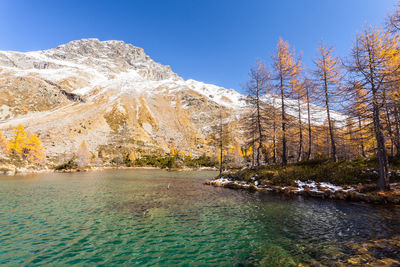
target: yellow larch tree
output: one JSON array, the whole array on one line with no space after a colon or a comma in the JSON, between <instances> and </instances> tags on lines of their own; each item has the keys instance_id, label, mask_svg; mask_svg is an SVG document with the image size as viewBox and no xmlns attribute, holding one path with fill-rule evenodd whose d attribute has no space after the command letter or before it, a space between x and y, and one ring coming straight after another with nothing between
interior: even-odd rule
<instances>
[{"instance_id":1,"label":"yellow larch tree","mask_svg":"<svg viewBox=\"0 0 400 267\"><path fill-rule=\"evenodd\" d=\"M16 127L12 127L13 131L11 141L10 139L9 145L11 153L13 153L21 157L22 158L24 158L24 154L26 153L26 147L27 133L24 127L20 124Z\"/></svg>"},{"instance_id":2,"label":"yellow larch tree","mask_svg":"<svg viewBox=\"0 0 400 267\"><path fill-rule=\"evenodd\" d=\"M318 48L318 55L314 61L316 69L313 72L314 76L317 86L316 85L317 90L315 95L318 100L324 105L326 110L329 133L330 143L330 153L333 160L337 161L337 156L335 138L334 124L331 117L331 109L332 103L339 93L340 89L340 80L341 76L340 69L340 63L339 59L333 55L333 47L328 47L324 44L321 44Z\"/></svg>"},{"instance_id":3,"label":"yellow larch tree","mask_svg":"<svg viewBox=\"0 0 400 267\"><path fill-rule=\"evenodd\" d=\"M362 33L358 34L351 53L352 58L348 68L356 81L363 85L366 94L364 103L368 104L368 109L372 119L376 144L377 154L379 165L379 171L378 190L390 190L389 177L389 166L388 155L386 146L385 121L382 115L382 107L384 107L386 99L386 90L393 82L392 77L399 75L400 68L399 63L398 39L381 30L370 27L365 29Z\"/></svg>"},{"instance_id":4,"label":"yellow larch tree","mask_svg":"<svg viewBox=\"0 0 400 267\"><path fill-rule=\"evenodd\" d=\"M44 148L39 138L36 134L28 133L21 124L16 127L11 127L13 130L12 137L9 143L9 151L14 154L33 163L38 164L44 164L46 155Z\"/></svg>"},{"instance_id":5,"label":"yellow larch tree","mask_svg":"<svg viewBox=\"0 0 400 267\"><path fill-rule=\"evenodd\" d=\"M10 151L9 145L8 142L6 138L0 130L0 156L1 154L5 155L8 155Z\"/></svg>"},{"instance_id":6,"label":"yellow larch tree","mask_svg":"<svg viewBox=\"0 0 400 267\"><path fill-rule=\"evenodd\" d=\"M289 83L294 77L298 75L299 71L301 70L301 66L295 58L295 54L294 50L290 48L289 43L280 38L278 43L276 55L272 55L273 64L274 72L274 78L277 82L278 93L279 93L281 100L280 104L281 108L282 148L282 153L281 160L282 165L287 165L287 139L286 135L287 131L286 100L289 95L290 87Z\"/></svg>"},{"instance_id":7,"label":"yellow larch tree","mask_svg":"<svg viewBox=\"0 0 400 267\"><path fill-rule=\"evenodd\" d=\"M28 134L28 136L25 142L25 147L27 154L25 155L28 160L29 161L36 164L44 164L46 156L46 154L43 146L39 138L36 134Z\"/></svg>"}]
</instances>

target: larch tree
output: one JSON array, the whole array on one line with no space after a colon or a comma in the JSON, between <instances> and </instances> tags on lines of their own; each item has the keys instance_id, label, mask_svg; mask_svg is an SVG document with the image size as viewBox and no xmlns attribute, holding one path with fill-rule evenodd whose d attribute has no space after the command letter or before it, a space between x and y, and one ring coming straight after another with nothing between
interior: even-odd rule
<instances>
[{"instance_id":1,"label":"larch tree","mask_svg":"<svg viewBox=\"0 0 400 267\"><path fill-rule=\"evenodd\" d=\"M224 144L223 139L224 131L223 122L223 118L221 109L220 108L219 117L218 133L219 137L219 149L220 153L219 158L219 173L220 177L222 175L223 167L223 158Z\"/></svg>"},{"instance_id":2,"label":"larch tree","mask_svg":"<svg viewBox=\"0 0 400 267\"><path fill-rule=\"evenodd\" d=\"M85 141L82 141L82 142L77 152L77 163L79 167L83 167L89 164L90 162L91 155L87 145Z\"/></svg>"},{"instance_id":3,"label":"larch tree","mask_svg":"<svg viewBox=\"0 0 400 267\"><path fill-rule=\"evenodd\" d=\"M271 117L272 125L272 162L275 164L277 161L277 114L275 106L276 106L276 100L274 96L272 99Z\"/></svg>"},{"instance_id":4,"label":"larch tree","mask_svg":"<svg viewBox=\"0 0 400 267\"><path fill-rule=\"evenodd\" d=\"M221 175L223 170L226 158L227 150L228 146L232 143L232 138L230 134L230 126L228 122L229 115L227 111L225 111L220 105L217 119L212 127L212 133L210 142L216 149L217 153L217 157L219 164L219 169Z\"/></svg>"},{"instance_id":5,"label":"larch tree","mask_svg":"<svg viewBox=\"0 0 400 267\"><path fill-rule=\"evenodd\" d=\"M8 142L6 138L0 130L0 156L1 154L6 155L8 155L10 151L10 148Z\"/></svg>"},{"instance_id":6,"label":"larch tree","mask_svg":"<svg viewBox=\"0 0 400 267\"><path fill-rule=\"evenodd\" d=\"M389 87L390 92L388 97L391 101L391 105L392 111L391 113L393 125L392 142L391 147L393 150L393 144L396 148L396 154L395 156L400 158L400 132L399 128L400 118L399 114L400 110L400 78L398 72L392 78ZM391 12L387 18L386 23L386 30L390 33L394 35L400 34L400 1L397 1L396 8L393 12ZM394 67L400 63L395 62Z\"/></svg>"},{"instance_id":7,"label":"larch tree","mask_svg":"<svg viewBox=\"0 0 400 267\"><path fill-rule=\"evenodd\" d=\"M13 130L9 144L10 149L11 153L13 153L23 158L26 152L26 145L27 133L24 127L20 124L16 127L12 127Z\"/></svg>"},{"instance_id":8,"label":"larch tree","mask_svg":"<svg viewBox=\"0 0 400 267\"><path fill-rule=\"evenodd\" d=\"M313 86L313 85L310 79L306 78L305 78L303 82L303 87L305 95L305 98L307 106L307 118L308 138L308 149L306 155L306 160L310 160L312 149L312 132L311 121L310 102L311 104L310 92Z\"/></svg>"},{"instance_id":9,"label":"larch tree","mask_svg":"<svg viewBox=\"0 0 400 267\"><path fill-rule=\"evenodd\" d=\"M318 48L318 56L314 59L315 69L313 73L317 91L315 95L324 105L326 110L329 134L330 142L330 150L331 158L335 161L337 161L337 154L335 141L334 124L331 117L331 106L334 99L337 96L340 89L340 80L341 76L340 69L340 63L338 58L333 55L333 48L322 44Z\"/></svg>"},{"instance_id":10,"label":"larch tree","mask_svg":"<svg viewBox=\"0 0 400 267\"><path fill-rule=\"evenodd\" d=\"M9 143L10 152L15 154L24 159L28 160L30 162L37 164L44 164L46 155L44 148L38 136L26 131L22 125L18 125L17 127L13 127L13 131L11 139Z\"/></svg>"},{"instance_id":11,"label":"larch tree","mask_svg":"<svg viewBox=\"0 0 400 267\"><path fill-rule=\"evenodd\" d=\"M295 74L299 71L299 67L298 63L295 58L295 54L294 50L290 49L288 42L286 42L280 37L277 48L277 53L274 55L272 55L274 74L274 78L277 82L277 90L280 96L281 100L280 107L281 105L281 117L282 139L282 152L281 161L282 165L287 165L287 129L286 106L285 100L289 95L289 90L290 92L289 83Z\"/></svg>"},{"instance_id":12,"label":"larch tree","mask_svg":"<svg viewBox=\"0 0 400 267\"><path fill-rule=\"evenodd\" d=\"M357 119L357 129L360 149L361 155L364 159L366 156L366 154L364 142L365 138L364 133L365 129L364 121L371 118L368 107L365 103L367 94L362 84L357 81L353 81L350 85L349 90L348 90L350 94L349 99L350 99L349 104L349 115Z\"/></svg>"},{"instance_id":13,"label":"larch tree","mask_svg":"<svg viewBox=\"0 0 400 267\"><path fill-rule=\"evenodd\" d=\"M386 27L389 32L394 33L400 32L400 1L398 1L396 5L397 9L389 15L386 21Z\"/></svg>"},{"instance_id":14,"label":"larch tree","mask_svg":"<svg viewBox=\"0 0 400 267\"><path fill-rule=\"evenodd\" d=\"M352 49L351 56L351 62L348 67L355 80L361 83L365 89L366 93L365 97L371 111L377 149L377 154L379 165L379 171L378 190L389 190L389 165L383 126L382 112L384 105L384 88L390 84L392 78L399 70L399 65L392 62L398 62L399 53L398 52L398 37L390 35L386 32L371 27L366 29L356 37L356 41Z\"/></svg>"},{"instance_id":15,"label":"larch tree","mask_svg":"<svg viewBox=\"0 0 400 267\"><path fill-rule=\"evenodd\" d=\"M304 149L303 146L303 132L302 111L302 104L304 96L304 83L300 81L299 77L297 77L298 73L294 73L293 76L292 80L290 81L291 95L296 101L297 103L297 117L298 133L299 137L298 138L298 142L297 161L299 161L303 160ZM298 64L300 70L300 61Z\"/></svg>"},{"instance_id":16,"label":"larch tree","mask_svg":"<svg viewBox=\"0 0 400 267\"><path fill-rule=\"evenodd\" d=\"M394 108L395 128L395 139L396 151L396 155L399 159L400 157L400 121L399 108L399 104L396 104Z\"/></svg>"},{"instance_id":17,"label":"larch tree","mask_svg":"<svg viewBox=\"0 0 400 267\"><path fill-rule=\"evenodd\" d=\"M45 163L46 155L44 148L38 136L35 134L28 133L27 139L26 142L26 146L28 149L26 157L27 157L28 161L32 162L33 163L42 165Z\"/></svg>"},{"instance_id":18,"label":"larch tree","mask_svg":"<svg viewBox=\"0 0 400 267\"><path fill-rule=\"evenodd\" d=\"M269 72L266 68L265 64L258 60L257 60L254 67L251 68L249 72L249 80L246 86L247 94L246 101L248 105L250 122L254 124L251 128L254 131L251 131L251 138L253 141L253 143L257 143L256 156L255 160L255 164L258 168L261 164L261 159L262 149L265 139L264 140L265 124L265 113L264 104L261 99L266 93L270 85L270 81L271 77Z\"/></svg>"}]
</instances>

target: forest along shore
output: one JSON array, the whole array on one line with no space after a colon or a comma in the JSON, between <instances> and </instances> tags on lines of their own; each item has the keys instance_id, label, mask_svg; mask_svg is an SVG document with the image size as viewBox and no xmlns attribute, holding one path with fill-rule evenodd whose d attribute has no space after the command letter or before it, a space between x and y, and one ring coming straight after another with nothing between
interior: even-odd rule
<instances>
[{"instance_id":1,"label":"forest along shore","mask_svg":"<svg viewBox=\"0 0 400 267\"><path fill-rule=\"evenodd\" d=\"M205 167L191 168L187 167L179 168L166 168L151 166L144 166L140 167L140 166L131 167L116 165L114 166L100 166L81 168L63 169L57 170L53 168L49 168L46 166L42 168L32 167L17 167L13 166L6 168L0 167L0 175L14 176L15 175L24 175L44 173L68 173L83 172L93 171L116 170L138 170L153 169L157 170L178 171L217 171L217 168L213 167Z\"/></svg>"},{"instance_id":2,"label":"forest along shore","mask_svg":"<svg viewBox=\"0 0 400 267\"><path fill-rule=\"evenodd\" d=\"M376 169L375 162L366 160L333 162L328 159L321 159L291 164L284 167L278 165L266 166L256 169L244 168L240 170L232 171L228 171L211 180L206 180L205 184L220 187L224 187L234 189L242 189L251 191L270 192L282 193L288 195L301 195L326 199L335 199L353 201L361 201L371 203L385 203L400 204L400 168L393 168L391 171L391 177L390 190L386 191L379 191L376 185L379 175Z\"/></svg>"},{"instance_id":3,"label":"forest along shore","mask_svg":"<svg viewBox=\"0 0 400 267\"><path fill-rule=\"evenodd\" d=\"M158 155L142 155L132 158L130 153L120 157L115 157L107 160L97 161L91 158L90 152L87 149L85 153L78 153L78 157L74 156L66 161L62 161L55 159L48 159L45 164L37 164L15 154L11 154L7 156L0 157L0 174L9 175L37 173L52 172L64 172L68 173L73 172L96 171L111 169L161 169L182 171L203 170L211 170L216 171L218 163L209 156L203 155L197 157L193 157L189 155L176 154Z\"/></svg>"}]
</instances>

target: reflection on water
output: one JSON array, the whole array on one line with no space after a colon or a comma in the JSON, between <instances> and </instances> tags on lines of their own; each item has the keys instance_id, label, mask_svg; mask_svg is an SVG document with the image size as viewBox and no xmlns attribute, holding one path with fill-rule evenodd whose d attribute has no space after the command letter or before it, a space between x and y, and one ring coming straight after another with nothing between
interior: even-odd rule
<instances>
[{"instance_id":1,"label":"reflection on water","mask_svg":"<svg viewBox=\"0 0 400 267\"><path fill-rule=\"evenodd\" d=\"M255 265L259 264L290 265L300 263L314 263L331 264L338 261L347 262L355 243L362 243L377 239L389 238L400 233L400 209L395 207L385 207L310 199L299 197L289 198L281 195L252 193L202 185L205 179L214 176L216 172L171 172L155 170L127 170L66 174L47 174L19 177L0 177L0 264L104 264L171 265L175 264L208 265ZM395 258L400 255L390 255Z\"/></svg>"}]
</instances>

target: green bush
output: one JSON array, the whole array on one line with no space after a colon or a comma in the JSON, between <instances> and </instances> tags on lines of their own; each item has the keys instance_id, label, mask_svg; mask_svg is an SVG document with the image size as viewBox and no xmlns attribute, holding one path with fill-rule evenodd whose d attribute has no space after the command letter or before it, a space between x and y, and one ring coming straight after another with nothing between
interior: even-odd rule
<instances>
[{"instance_id":1,"label":"green bush","mask_svg":"<svg viewBox=\"0 0 400 267\"><path fill-rule=\"evenodd\" d=\"M176 168L181 167L176 163L176 158L171 156L164 156L164 157L153 155L146 155L139 158L138 158L133 162L133 166L140 166L142 167L147 166L163 168Z\"/></svg>"},{"instance_id":2,"label":"green bush","mask_svg":"<svg viewBox=\"0 0 400 267\"><path fill-rule=\"evenodd\" d=\"M191 168L208 167L214 167L218 166L218 162L212 160L211 157L207 156L203 154L203 155L197 158L194 158L188 157L184 159L183 160L184 165Z\"/></svg>"},{"instance_id":3,"label":"green bush","mask_svg":"<svg viewBox=\"0 0 400 267\"><path fill-rule=\"evenodd\" d=\"M78 168L78 166L74 159L70 159L68 162L58 165L53 168L56 170L65 170L74 169Z\"/></svg>"}]
</instances>

